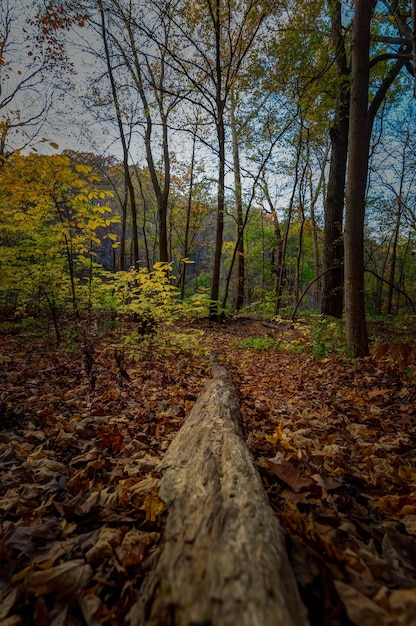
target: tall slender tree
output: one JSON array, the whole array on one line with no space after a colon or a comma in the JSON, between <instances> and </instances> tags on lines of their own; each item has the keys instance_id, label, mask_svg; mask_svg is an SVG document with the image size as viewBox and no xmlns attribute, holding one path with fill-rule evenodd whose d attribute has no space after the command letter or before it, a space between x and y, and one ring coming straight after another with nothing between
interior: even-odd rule
<instances>
[{"instance_id":1,"label":"tall slender tree","mask_svg":"<svg viewBox=\"0 0 416 626\"><path fill-rule=\"evenodd\" d=\"M235 116L236 100L234 89L231 94L230 103L230 119L232 142L234 181L234 190L236 211L237 233L237 276L236 293L234 307L235 311L239 310L244 306L245 284L245 266L244 243L244 230L243 203L242 188L239 139L237 129Z\"/></svg>"},{"instance_id":2,"label":"tall slender tree","mask_svg":"<svg viewBox=\"0 0 416 626\"><path fill-rule=\"evenodd\" d=\"M120 141L121 142L123 158L123 169L125 185L125 201L122 206L122 223L120 253L119 257L120 261L119 266L121 271L125 271L125 244L126 222L127 217L126 204L129 203L132 220L132 241L134 266L138 269L139 261L138 230L136 196L129 164L130 157L128 144L123 123L120 101L112 64L112 57L110 49L107 31L105 14L102 0L97 0L100 16L101 35L104 47L106 65L116 117Z\"/></svg>"},{"instance_id":3,"label":"tall slender tree","mask_svg":"<svg viewBox=\"0 0 416 626\"><path fill-rule=\"evenodd\" d=\"M151 2L146 5L140 5L124 0L89 0L99 9L101 25L104 16L106 20L106 32L107 46L112 45L111 64L117 67L117 73L112 69L112 97L117 99L118 127L122 121L122 93L133 102L140 102L141 114L135 118L135 128L142 136L145 157L158 207L158 237L159 261L169 262L168 233L167 223L168 215L168 206L171 178L170 117L179 100L176 90L172 89L173 80L169 78L170 69L166 59L173 45L170 41L170 22L168 14L160 4ZM129 185L130 201L135 187ZM152 29L148 29L148 22L152 22ZM102 26L98 25L102 34Z\"/></svg>"},{"instance_id":4,"label":"tall slender tree","mask_svg":"<svg viewBox=\"0 0 416 626\"><path fill-rule=\"evenodd\" d=\"M387 3L387 8L397 24L401 40L394 39L395 44L399 43L399 51L384 52L370 60L371 22L377 0L357 0L353 20L351 52L351 84L349 118L348 169L344 242L345 258L345 302L347 341L354 356L362 356L368 353L368 334L366 320L364 281L364 225L368 168L371 135L375 117L389 89L403 67L410 63L412 49L411 30L403 14L398 2ZM370 70L378 64L391 59L395 60L381 81L369 104ZM379 37L380 41L389 43L393 41L391 37Z\"/></svg>"},{"instance_id":5,"label":"tall slender tree","mask_svg":"<svg viewBox=\"0 0 416 626\"><path fill-rule=\"evenodd\" d=\"M215 128L215 150L218 159L217 180L217 208L214 259L211 286L211 306L210 317L217 320L220 282L225 210L226 148L226 136L227 108L233 84L246 63L250 51L256 43L263 23L267 15L276 10L277 2L269 2L250 0L199 0L197 1L185 0L175 6L175 12L172 16L181 46L177 46L175 54L171 55L172 61L182 75L186 77L191 89L189 99L200 106L207 118L211 120Z\"/></svg>"},{"instance_id":6,"label":"tall slender tree","mask_svg":"<svg viewBox=\"0 0 416 626\"><path fill-rule=\"evenodd\" d=\"M355 356L365 356L368 352L368 334L366 320L364 289L364 224L370 137L370 126L368 104L370 65L370 26L376 0L356 0L352 31L351 58L351 76L348 154L349 154L346 196L345 241L345 296L347 341L349 348Z\"/></svg>"},{"instance_id":7,"label":"tall slender tree","mask_svg":"<svg viewBox=\"0 0 416 626\"><path fill-rule=\"evenodd\" d=\"M325 223L324 230L323 263L324 273L322 279L321 310L322 314L341 318L343 313L343 288L344 258L343 235L344 204L347 160L348 138L349 102L349 68L345 40L346 32L343 28L342 21L342 6L340 0L328 0L328 5L331 21L331 34L336 80L336 100L333 123L329 131L331 146L331 151L327 190L325 202Z\"/></svg>"}]
</instances>

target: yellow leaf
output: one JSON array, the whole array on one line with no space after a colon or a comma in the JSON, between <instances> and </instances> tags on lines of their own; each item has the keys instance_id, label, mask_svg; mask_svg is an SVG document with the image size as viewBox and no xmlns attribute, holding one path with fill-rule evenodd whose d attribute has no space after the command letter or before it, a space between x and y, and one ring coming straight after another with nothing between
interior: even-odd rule
<instances>
[{"instance_id":1,"label":"yellow leaf","mask_svg":"<svg viewBox=\"0 0 416 626\"><path fill-rule=\"evenodd\" d=\"M166 507L164 503L160 500L154 490L145 500L141 508L143 510L146 512L146 520L151 521L155 521L158 515L159 515L164 511Z\"/></svg>"},{"instance_id":2,"label":"yellow leaf","mask_svg":"<svg viewBox=\"0 0 416 626\"><path fill-rule=\"evenodd\" d=\"M81 164L76 164L75 166L75 170L78 172L88 174L91 170L91 168L89 166Z\"/></svg>"}]
</instances>

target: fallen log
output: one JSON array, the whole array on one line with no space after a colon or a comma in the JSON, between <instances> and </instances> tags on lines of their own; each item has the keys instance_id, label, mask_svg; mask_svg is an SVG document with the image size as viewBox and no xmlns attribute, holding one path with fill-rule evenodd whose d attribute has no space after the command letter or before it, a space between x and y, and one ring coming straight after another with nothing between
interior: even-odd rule
<instances>
[{"instance_id":1,"label":"fallen log","mask_svg":"<svg viewBox=\"0 0 416 626\"><path fill-rule=\"evenodd\" d=\"M283 535L278 521L271 508L260 478L243 438L238 392L228 371L214 362L212 379L207 382L193 409L170 446L162 462L159 496L167 505L167 518L162 553L150 579L144 585L141 624L147 626L302 626L307 624L306 610L301 602L285 549Z\"/></svg>"}]
</instances>

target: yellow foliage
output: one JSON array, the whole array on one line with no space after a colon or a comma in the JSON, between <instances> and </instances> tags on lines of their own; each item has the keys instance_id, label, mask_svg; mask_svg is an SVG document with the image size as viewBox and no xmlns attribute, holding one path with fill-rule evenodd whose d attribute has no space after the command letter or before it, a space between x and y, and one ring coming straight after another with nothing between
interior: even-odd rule
<instances>
[{"instance_id":1,"label":"yellow foliage","mask_svg":"<svg viewBox=\"0 0 416 626\"><path fill-rule=\"evenodd\" d=\"M83 267L90 267L92 247L100 245L99 230L108 228L119 219L111 215L111 208L102 205L102 201L111 194L97 187L96 183L99 178L90 166L74 163L68 155L55 155L51 156L32 154L25 156L17 152L1 164L0 171L0 240L3 244L0 249L0 262L3 272L1 289L19 294L19 300L30 300L42 293L52 294L65 302L65 288L69 294L68 283L72 280L72 293L82 281L76 274L76 265L82 275ZM72 277L68 274L72 267ZM113 241L117 237L110 235ZM89 259L87 266L84 259ZM73 300L73 293L69 298Z\"/></svg>"}]
</instances>

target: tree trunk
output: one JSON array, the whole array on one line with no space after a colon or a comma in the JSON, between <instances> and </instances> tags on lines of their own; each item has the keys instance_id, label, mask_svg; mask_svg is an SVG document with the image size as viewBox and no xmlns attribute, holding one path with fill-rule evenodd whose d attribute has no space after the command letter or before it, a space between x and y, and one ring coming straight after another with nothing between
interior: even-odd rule
<instances>
[{"instance_id":1,"label":"tree trunk","mask_svg":"<svg viewBox=\"0 0 416 626\"><path fill-rule=\"evenodd\" d=\"M324 187L325 175L325 171L328 160L329 148L329 143L327 143L323 157L319 181L314 192L313 189L313 184L312 169L310 168L308 173L310 196L310 218L312 233L314 268L314 272L316 280L316 286L314 290L314 308L318 310L321 300L321 268L319 251L318 230L316 219L315 208L322 189Z\"/></svg>"},{"instance_id":2,"label":"tree trunk","mask_svg":"<svg viewBox=\"0 0 416 626\"><path fill-rule=\"evenodd\" d=\"M170 156L168 146L168 123L167 116L160 106L160 113L162 121L163 145L163 163L164 169L162 194L159 201L158 211L159 219L159 258L160 262L169 263L168 235L167 231L168 209L168 204L170 188L170 181L171 177L170 168Z\"/></svg>"},{"instance_id":3,"label":"tree trunk","mask_svg":"<svg viewBox=\"0 0 416 626\"><path fill-rule=\"evenodd\" d=\"M273 249L272 266L272 270L279 278L283 262L283 238L279 218L275 207L271 198L267 182L264 178L262 187L264 195L269 207L276 238L276 248ZM282 292L276 292L276 297L278 300Z\"/></svg>"},{"instance_id":4,"label":"tree trunk","mask_svg":"<svg viewBox=\"0 0 416 626\"><path fill-rule=\"evenodd\" d=\"M127 213L128 195L128 191L126 181L124 181L124 195L123 199L120 203L121 211L121 232L120 236L119 259L119 271L125 272L125 266L126 233L127 231Z\"/></svg>"},{"instance_id":5,"label":"tree trunk","mask_svg":"<svg viewBox=\"0 0 416 626\"><path fill-rule=\"evenodd\" d=\"M238 311L244 306L245 284L245 265L244 240L243 227L244 229L243 208L241 174L238 138L235 116L235 110L236 104L234 91L231 94L230 116L234 173L234 178L237 230L237 273L236 292L234 310Z\"/></svg>"},{"instance_id":6,"label":"tree trunk","mask_svg":"<svg viewBox=\"0 0 416 626\"><path fill-rule=\"evenodd\" d=\"M191 413L171 444L162 462L159 496L168 506L163 550L156 566L143 588L143 626L299 626L307 624L306 610L301 601L284 546L284 540L279 523L270 506L259 476L243 439L238 394L230 375L224 368L214 362L212 379L207 382Z\"/></svg>"},{"instance_id":7,"label":"tree trunk","mask_svg":"<svg viewBox=\"0 0 416 626\"><path fill-rule=\"evenodd\" d=\"M219 120L217 126L217 131L219 151L219 169L217 207L217 216L214 259L213 273L210 297L211 301L210 308L210 319L214 321L218 319L219 286L220 282L221 263L223 240L225 200L225 132L223 114L223 108L219 114Z\"/></svg>"},{"instance_id":8,"label":"tree trunk","mask_svg":"<svg viewBox=\"0 0 416 626\"><path fill-rule=\"evenodd\" d=\"M160 82L158 85L152 73L151 86L155 92L158 105L162 130L162 154L163 176L161 181L153 154L154 148L152 110L146 94L143 70L143 63L139 57L139 53L136 42L133 29L134 20L131 19L130 12L126 13L120 11L126 31L126 38L130 45L131 59L128 55L125 44L117 41L117 46L126 64L141 100L145 123L144 140L147 164L154 192L156 197L158 210L159 246L159 262L169 262L167 227L168 201L169 195L171 174L170 169L170 160L168 140L168 116L163 107L163 90L165 58L161 58ZM148 68L150 69L149 61L145 58Z\"/></svg>"},{"instance_id":9,"label":"tree trunk","mask_svg":"<svg viewBox=\"0 0 416 626\"><path fill-rule=\"evenodd\" d=\"M323 251L323 278L321 304L321 313L341 319L343 312L343 274L344 252L342 235L347 159L349 94L348 67L341 17L341 3L337 0L328 0L332 22L332 40L335 53L335 65L337 80L337 96L334 122L330 132L331 148L331 153L325 212L324 240Z\"/></svg>"},{"instance_id":10,"label":"tree trunk","mask_svg":"<svg viewBox=\"0 0 416 626\"><path fill-rule=\"evenodd\" d=\"M135 192L129 166L129 150L124 131L119 100L117 87L114 76L111 60L107 31L105 23L105 15L102 0L98 0L101 20L101 33L103 41L108 75L110 82L111 90L123 154L123 167L124 177L127 193L127 197L130 201L130 205L132 220L132 239L134 266L137 270L139 266L139 248L138 241L137 210ZM122 232L120 252L120 270L124 271L125 240L126 226L126 213L123 205L123 211Z\"/></svg>"},{"instance_id":11,"label":"tree trunk","mask_svg":"<svg viewBox=\"0 0 416 626\"><path fill-rule=\"evenodd\" d=\"M300 182L298 201L299 201L299 223L298 246L296 257L295 277L293 293L294 303L298 301L301 279L301 264L303 249L303 238L305 222L305 218L304 203L305 199L304 184L304 180L308 163L305 164Z\"/></svg>"},{"instance_id":12,"label":"tree trunk","mask_svg":"<svg viewBox=\"0 0 416 626\"><path fill-rule=\"evenodd\" d=\"M190 170L190 176L188 198L186 213L186 220L184 238L184 243L183 258L184 258L180 283L180 299L184 301L186 282L186 276L187 264L186 259L188 258L189 250L189 236L191 215L194 186L195 155L196 145L196 140L198 128L198 117L195 123L195 131L193 137Z\"/></svg>"},{"instance_id":13,"label":"tree trunk","mask_svg":"<svg viewBox=\"0 0 416 626\"><path fill-rule=\"evenodd\" d=\"M279 315L282 302L283 289L285 277L285 259L287 246L292 219L295 196L299 182L299 169L300 165L303 140L303 122L298 134L299 135L298 144L296 150L295 173L295 177L294 181L288 209L285 232L282 241L282 248L280 253L281 257L279 272L277 276L276 289L275 315Z\"/></svg>"},{"instance_id":14,"label":"tree trunk","mask_svg":"<svg viewBox=\"0 0 416 626\"><path fill-rule=\"evenodd\" d=\"M226 98L223 93L224 81L222 66L222 45L221 0L215 0L210 10L212 24L215 34L215 78L214 82L215 86L215 116L218 147L218 176L217 199L217 216L213 272L210 296L210 319L216 322L219 318L218 306L219 302L219 289L223 240L224 222L225 200L225 124L224 115L226 102Z\"/></svg>"},{"instance_id":15,"label":"tree trunk","mask_svg":"<svg viewBox=\"0 0 416 626\"><path fill-rule=\"evenodd\" d=\"M370 129L368 108L370 27L375 0L356 0L352 31L351 60L351 82L348 153L348 173L346 195L346 214L344 240L345 246L345 299L347 342L348 348L355 357L367 356L369 349L365 305L364 278L364 225L369 152Z\"/></svg>"},{"instance_id":16,"label":"tree trunk","mask_svg":"<svg viewBox=\"0 0 416 626\"><path fill-rule=\"evenodd\" d=\"M398 243L401 224L401 216L400 195L399 198L399 203L394 232L393 236L392 255L390 268L389 285L388 293L387 298L387 313L389 316L392 312L393 300L393 293L395 281L396 271L397 249Z\"/></svg>"},{"instance_id":17,"label":"tree trunk","mask_svg":"<svg viewBox=\"0 0 416 626\"><path fill-rule=\"evenodd\" d=\"M147 209L148 211L147 201L145 193L140 175L139 169L136 164L134 167L135 169L136 178L138 183L143 204L143 220L141 228L142 231L145 250L145 257L147 270L150 272L153 264L151 261L150 256L149 245L146 231L147 225Z\"/></svg>"}]
</instances>

